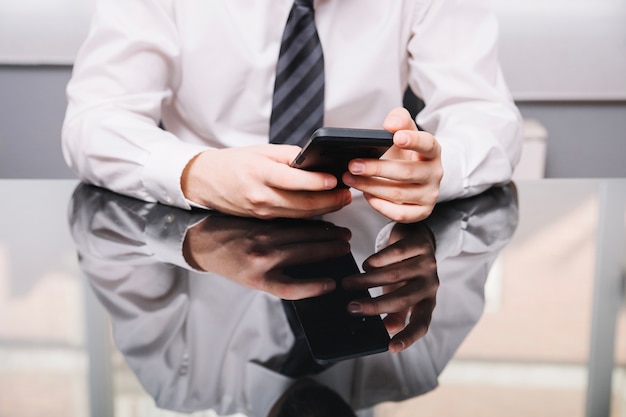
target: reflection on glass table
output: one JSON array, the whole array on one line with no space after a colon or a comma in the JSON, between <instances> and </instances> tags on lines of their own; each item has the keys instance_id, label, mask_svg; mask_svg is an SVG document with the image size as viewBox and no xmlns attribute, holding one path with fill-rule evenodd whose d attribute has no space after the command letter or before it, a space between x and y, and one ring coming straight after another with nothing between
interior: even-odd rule
<instances>
[{"instance_id":1,"label":"reflection on glass table","mask_svg":"<svg viewBox=\"0 0 626 417\"><path fill-rule=\"evenodd\" d=\"M275 305L276 320L264 319L269 329L251 328L251 338L273 336L281 328L283 350L272 356L267 348L244 345L231 353L259 358L266 352L277 361L253 362L249 366L273 376L262 383L282 379L290 387L311 377L320 384L331 373L350 368L343 381L352 386L349 395L338 393L345 403L365 396L371 405L382 398L399 399L356 411L358 415L401 417L425 416L620 417L626 409L626 310L623 303L623 289L626 179L520 181L507 216L519 220L510 242L495 224L507 224L507 218L460 201L443 206L426 226L436 238L437 300L426 334L401 353L376 354L309 371L309 377L285 376L276 371L298 340L282 306ZM94 237L70 235L67 209L78 182L61 180L0 180L0 336L0 415L26 417L42 415L128 417L185 415L155 406L155 394L141 385L146 375L175 376L161 393L174 395L178 381L199 377L209 362L203 362L179 377L181 351L209 359L191 348L204 338L203 294L182 289L188 284L203 288L207 277L267 305L281 298L237 282L227 269L213 274L191 265L183 249L193 227L203 225L209 213L172 211L169 218L158 206L101 195L81 208L70 206L75 228ZM177 294L159 316L159 308L133 311L112 328L110 318L126 310L108 312L93 293L97 286L79 269L75 239L81 250L109 264L96 272L103 282L126 263L129 278L137 268L149 270L156 264L166 265L180 280ZM393 225L357 207L324 217L333 229L337 247L345 247L345 239L361 271L373 254L395 254L392 238ZM150 305L163 279L158 273L141 288L128 279L102 287L103 301L109 296L125 305ZM161 367L146 365L141 375L134 373L146 351L132 350L133 333L155 349L151 357ZM173 325L167 311L178 304L184 308L174 324L171 342L164 340L164 327ZM494 241L494 253L489 255L489 240L474 239L495 230L503 242ZM221 370L238 370L232 365L234 356L225 356ZM269 252L266 259L285 260L286 251ZM224 323L217 326L222 337L232 316L224 314ZM462 267L465 261L459 258L475 259L475 270ZM139 324L144 315L151 324L134 328L123 324ZM215 411L204 409L193 416L216 416ZM498 199L484 199L486 205L496 207ZM236 304L243 318L252 313ZM484 284L487 268L499 251ZM250 241L251 254L261 247ZM380 391L389 378L389 392ZM259 261L257 271L269 270ZM238 391L230 384L228 393ZM381 368L390 370L381 377ZM376 378L371 386L368 375Z\"/></svg>"},{"instance_id":2,"label":"reflection on glass table","mask_svg":"<svg viewBox=\"0 0 626 417\"><path fill-rule=\"evenodd\" d=\"M298 324L290 321L282 299L306 298L333 287L321 277L300 281L284 274L285 269L303 262L341 256L351 249L350 240L361 235L362 223L353 228L349 220L338 222L240 219L203 212L186 211L125 198L94 187L80 185L73 196L70 212L71 230L78 249L81 268L112 323L114 345L134 375L159 408L180 412L213 412L220 416L238 413L248 416L280 415L303 401L308 412L320 406L319 415L372 415L378 403L410 399L435 389L438 377L480 317L484 306L483 290L487 274L499 251L509 242L517 224L517 203L515 186L497 188L474 198L440 205L427 221L416 225L388 224L368 235L375 236L370 253L355 253L355 258L365 260L361 270L334 285L371 290L376 300L359 299L360 314L382 314L391 337L390 351L319 365L299 342Z\"/></svg>"}]
</instances>

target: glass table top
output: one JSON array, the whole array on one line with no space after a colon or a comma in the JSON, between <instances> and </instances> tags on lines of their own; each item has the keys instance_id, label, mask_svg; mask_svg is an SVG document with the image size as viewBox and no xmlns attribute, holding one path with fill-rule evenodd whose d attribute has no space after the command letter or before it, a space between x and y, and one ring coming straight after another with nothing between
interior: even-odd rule
<instances>
[{"instance_id":1,"label":"glass table top","mask_svg":"<svg viewBox=\"0 0 626 417\"><path fill-rule=\"evenodd\" d=\"M626 310L624 306L625 218L626 180L546 180L521 182L493 189L473 198L440 204L429 219L413 226L389 223L358 198L347 208L319 220L261 220L238 218L202 211L186 211L136 200L69 180L0 180L0 321L0 416L150 416L159 415L256 416L279 415L295 402L316 415L401 416L622 416L626 411ZM325 304L307 320L297 300L311 288L301 275L334 274L338 266L327 262L347 254L354 258L356 270L350 270L352 285L370 289L391 334L406 335L403 352L375 352L371 350L346 351L362 327L362 316L348 314L319 324L331 307ZM335 356L321 358L313 331ZM349 329L331 333L330 328L356 317Z\"/></svg>"}]
</instances>

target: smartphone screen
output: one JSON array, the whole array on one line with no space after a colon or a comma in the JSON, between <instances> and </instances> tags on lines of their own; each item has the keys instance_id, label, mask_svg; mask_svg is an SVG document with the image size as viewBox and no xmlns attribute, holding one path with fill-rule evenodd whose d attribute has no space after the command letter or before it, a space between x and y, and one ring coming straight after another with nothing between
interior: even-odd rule
<instances>
[{"instance_id":1,"label":"smartphone screen","mask_svg":"<svg viewBox=\"0 0 626 417\"><path fill-rule=\"evenodd\" d=\"M316 131L290 166L310 171L331 173L338 179L338 187L347 187L341 180L343 173L347 171L349 161L356 158L369 158L378 159L393 145L393 133L383 130L331 128L321 128Z\"/></svg>"},{"instance_id":2,"label":"smartphone screen","mask_svg":"<svg viewBox=\"0 0 626 417\"><path fill-rule=\"evenodd\" d=\"M307 278L330 277L336 280L337 286L335 291L321 296L292 301L293 308L300 324L313 358L319 363L326 364L357 357L383 352L387 350L390 338L380 316L369 316L365 317L352 315L347 312L347 306L350 301L371 296L367 290L357 291L348 291L342 288L341 281L343 277L355 274L360 272L353 257L350 253L341 257L286 268L285 273L294 278Z\"/></svg>"}]
</instances>

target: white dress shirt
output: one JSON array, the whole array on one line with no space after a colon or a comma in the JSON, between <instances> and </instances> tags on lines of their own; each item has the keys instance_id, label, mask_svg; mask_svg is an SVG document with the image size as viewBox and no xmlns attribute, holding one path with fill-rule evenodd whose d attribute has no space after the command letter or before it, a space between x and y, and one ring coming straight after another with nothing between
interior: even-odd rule
<instances>
[{"instance_id":1,"label":"white dress shirt","mask_svg":"<svg viewBox=\"0 0 626 417\"><path fill-rule=\"evenodd\" d=\"M68 86L69 103L63 130L63 151L68 164L81 179L140 199L189 208L180 186L181 173L189 160L205 149L267 144L275 70L282 32L293 0L98 0L91 31L76 59L73 76ZM416 120L422 128L434 134L441 144L444 173L439 200L469 195L510 179L521 149L521 122L497 63L497 20L482 0L316 0L315 5L316 20L326 59L325 126L380 129L387 112L400 105L407 85L427 104ZM167 130L157 127L161 121Z\"/></svg>"}]
</instances>

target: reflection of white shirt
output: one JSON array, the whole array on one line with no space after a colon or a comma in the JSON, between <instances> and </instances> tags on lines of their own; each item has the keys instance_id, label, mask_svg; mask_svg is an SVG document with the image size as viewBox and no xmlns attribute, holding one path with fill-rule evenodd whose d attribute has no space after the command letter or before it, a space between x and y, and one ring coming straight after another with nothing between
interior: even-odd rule
<instances>
[{"instance_id":1,"label":"reflection of white shirt","mask_svg":"<svg viewBox=\"0 0 626 417\"><path fill-rule=\"evenodd\" d=\"M68 89L69 103L63 134L64 155L80 178L149 201L157 201L188 208L180 187L180 174L191 157L210 146L218 148L267 143L275 67L282 32L292 0L227 1L179 0L100 0L97 5L91 32L78 56ZM444 172L440 199L448 199L484 190L487 185L508 180L520 150L520 117L505 86L496 58L497 22L481 0L382 0L338 1L316 0L316 18L325 55L326 71L325 126L380 128L386 114L400 104L407 83L427 104L417 121L426 130L434 133L442 145ZM168 131L156 128L161 119Z\"/></svg>"},{"instance_id":2,"label":"reflection of white shirt","mask_svg":"<svg viewBox=\"0 0 626 417\"><path fill-rule=\"evenodd\" d=\"M178 256L187 227L198 222L196 213L120 197L83 185L75 195L70 213L73 235L80 253L81 267L111 317L116 345L139 380L159 407L186 412L211 409L220 415L243 413L249 417L264 417L272 405L294 381L276 371L291 347L294 340L279 300L265 293L245 288L216 274L195 272L162 262ZM438 210L428 221L437 239L438 272L441 283L437 295L437 303L428 332L412 346L399 354L384 353L339 363L311 378L335 391L363 417L372 416L372 407L384 401L402 400L428 392L437 386L438 376L482 313L484 284L488 270L500 248L509 240L516 223L517 208L512 204L511 189L504 189ZM364 223L346 218L342 225L356 231Z\"/></svg>"}]
</instances>

